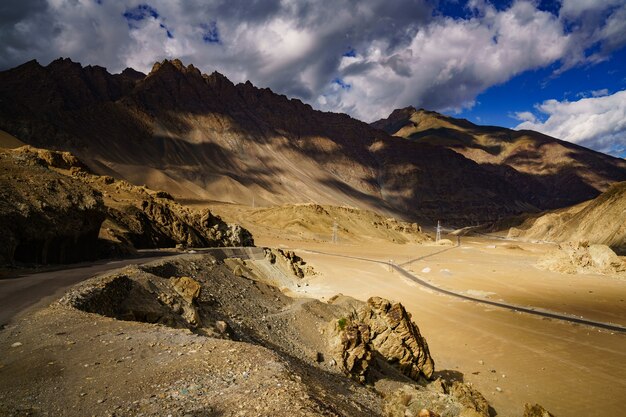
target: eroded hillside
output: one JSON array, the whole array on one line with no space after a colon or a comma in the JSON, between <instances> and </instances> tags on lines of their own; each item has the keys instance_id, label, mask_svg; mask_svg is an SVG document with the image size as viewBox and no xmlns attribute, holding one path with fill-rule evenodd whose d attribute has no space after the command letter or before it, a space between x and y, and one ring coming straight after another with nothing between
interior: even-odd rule
<instances>
[{"instance_id":1,"label":"eroded hillside","mask_svg":"<svg viewBox=\"0 0 626 417\"><path fill-rule=\"evenodd\" d=\"M537 217L531 217L518 226L510 229L508 237L530 240L542 240L562 242L567 241L586 241L593 244L601 244L609 246L617 253L622 255L626 254L626 181L614 185L601 195L594 199L569 208L547 213Z\"/></svg>"}]
</instances>

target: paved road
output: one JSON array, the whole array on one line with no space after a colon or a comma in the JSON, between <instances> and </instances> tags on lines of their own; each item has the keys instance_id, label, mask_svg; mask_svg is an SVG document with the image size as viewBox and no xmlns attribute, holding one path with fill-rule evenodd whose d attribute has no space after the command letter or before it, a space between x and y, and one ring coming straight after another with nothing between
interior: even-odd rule
<instances>
[{"instance_id":1,"label":"paved road","mask_svg":"<svg viewBox=\"0 0 626 417\"><path fill-rule=\"evenodd\" d=\"M155 250L153 251L143 251L140 256L131 259L98 261L93 263L76 265L69 268L21 275L0 280L0 326L7 324L14 317L33 307L40 306L51 301L56 297L60 297L65 289L77 283L97 275L102 274L132 264L142 264L181 253Z\"/></svg>"},{"instance_id":2,"label":"paved road","mask_svg":"<svg viewBox=\"0 0 626 417\"><path fill-rule=\"evenodd\" d=\"M132 264L142 264L178 254L180 252L144 251L141 258L110 261L103 261L61 270L44 272L0 280L0 326L4 325L17 315L33 307L42 305L61 295L70 286L96 275L101 274ZM407 278L426 288L453 297L474 302L553 319L596 327L626 334L626 327L610 323L599 322L538 309L474 297L441 288L423 280L407 271L400 265L390 262L360 257L330 253L313 250L307 251L323 255L340 257L387 265L394 269ZM241 256L249 256L253 257L262 256L258 248L215 248L195 249L200 253L221 252L224 257ZM455 248L447 248L402 264L405 265Z\"/></svg>"},{"instance_id":3,"label":"paved road","mask_svg":"<svg viewBox=\"0 0 626 417\"><path fill-rule=\"evenodd\" d=\"M353 256L330 253L313 250L306 250L309 252L324 255L354 259L369 262L387 265L395 270L405 277L418 284L439 293L469 301L498 307L517 312L525 313L573 323L581 324L612 331L626 334L626 327L621 326L616 324L600 322L569 315L561 314L541 309L530 307L522 306L475 297L469 296L464 294L441 288L423 280L407 271L403 267L392 262ZM404 265L436 255L455 248L448 248L409 261L401 265Z\"/></svg>"},{"instance_id":4,"label":"paved road","mask_svg":"<svg viewBox=\"0 0 626 417\"><path fill-rule=\"evenodd\" d=\"M78 264L70 266L65 265L58 269L0 279L0 326L7 324L15 317L33 308L43 306L61 296L66 289L77 283L98 275L107 273L131 264L143 264L175 255L180 255L185 253L172 250L146 250L140 251L140 256L122 260L107 260ZM231 257L242 257L248 259L263 259L264 253L262 248L250 247L229 247L225 248L196 248L186 253L212 253L221 259Z\"/></svg>"}]
</instances>

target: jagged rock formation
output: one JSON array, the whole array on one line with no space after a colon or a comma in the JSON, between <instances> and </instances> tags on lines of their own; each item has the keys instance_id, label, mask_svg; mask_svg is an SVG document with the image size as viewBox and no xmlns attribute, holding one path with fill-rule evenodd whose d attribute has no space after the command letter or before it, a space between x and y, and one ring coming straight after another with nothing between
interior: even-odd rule
<instances>
[{"instance_id":1,"label":"jagged rock formation","mask_svg":"<svg viewBox=\"0 0 626 417\"><path fill-rule=\"evenodd\" d=\"M595 273L616 276L620 276L626 278L626 261L617 256L610 248L605 245L590 245L585 241L579 241L577 242L568 242L560 244L557 249L544 255L537 263L538 267L561 273L576 274Z\"/></svg>"},{"instance_id":2,"label":"jagged rock formation","mask_svg":"<svg viewBox=\"0 0 626 417\"><path fill-rule=\"evenodd\" d=\"M255 244L250 233L238 225L229 225L206 209L199 212L191 210L165 199L150 196L133 204L126 205L120 208L109 208L107 226L115 226L109 230L111 235L118 240L130 242L136 248L172 247L178 244L188 247L243 246L251 246Z\"/></svg>"},{"instance_id":3,"label":"jagged rock formation","mask_svg":"<svg viewBox=\"0 0 626 417\"><path fill-rule=\"evenodd\" d=\"M518 131L492 126L478 126L466 120L449 117L430 111L408 107L396 110L387 118L371 124L376 127L396 136L453 150L479 164L495 178L503 178L517 189L521 198L536 207L546 209L568 206L593 198L608 188L613 182L626 180L626 161L597 152L532 131Z\"/></svg>"},{"instance_id":4,"label":"jagged rock formation","mask_svg":"<svg viewBox=\"0 0 626 417\"><path fill-rule=\"evenodd\" d=\"M306 262L292 251L280 249L266 248L265 253L266 258L273 264L278 262L281 267L285 270L290 270L293 274L299 278L303 278L306 276L314 275L316 273L311 266L306 264Z\"/></svg>"},{"instance_id":5,"label":"jagged rock formation","mask_svg":"<svg viewBox=\"0 0 626 417\"><path fill-rule=\"evenodd\" d=\"M345 372L361 382L366 380L368 371L376 354L411 379L418 380L420 376L431 378L434 371L434 362L430 355L426 340L422 337L416 324L411 321L410 315L400 303L392 303L387 300L377 297L372 297L367 302L351 319L339 319L334 325L334 330L338 335L339 343L335 342L336 355Z\"/></svg>"},{"instance_id":6,"label":"jagged rock formation","mask_svg":"<svg viewBox=\"0 0 626 417\"><path fill-rule=\"evenodd\" d=\"M98 233L106 215L106 211L101 194L78 180L59 174L48 167L49 162L60 165L70 163L71 157L67 154L58 154L49 161L33 153L21 151L17 150L0 150L0 228L3 234L0 244L0 264L11 264L15 262L32 263L67 263L96 258L99 251Z\"/></svg>"},{"instance_id":7,"label":"jagged rock formation","mask_svg":"<svg viewBox=\"0 0 626 417\"><path fill-rule=\"evenodd\" d=\"M598 192L594 185L581 185L577 171L555 175L557 185L537 199L528 190L536 189L538 179L536 175L479 163L445 147L397 138L345 115L314 111L310 106L247 83L235 85L220 73L202 74L192 65L186 67L178 60L159 62L147 76L128 70L113 76L100 67L83 67L66 59L60 59L44 67L33 61L0 74L0 128L29 144L72 151L94 171L166 191L175 196L236 202L249 204L254 196L258 205L311 202L366 208L402 217L431 222L444 217L451 224L466 225L534 210L561 206L595 196ZM626 164L611 158L598 155L584 172L599 185L626 178ZM574 152L583 159L594 153L577 147Z\"/></svg>"},{"instance_id":8,"label":"jagged rock formation","mask_svg":"<svg viewBox=\"0 0 626 417\"><path fill-rule=\"evenodd\" d=\"M605 192L596 198L573 207L530 217L517 226L510 229L508 236L512 238L528 240L542 240L559 242L585 240L592 244L601 244L609 246L617 253L626 255L626 182L621 182L613 185Z\"/></svg>"}]
</instances>

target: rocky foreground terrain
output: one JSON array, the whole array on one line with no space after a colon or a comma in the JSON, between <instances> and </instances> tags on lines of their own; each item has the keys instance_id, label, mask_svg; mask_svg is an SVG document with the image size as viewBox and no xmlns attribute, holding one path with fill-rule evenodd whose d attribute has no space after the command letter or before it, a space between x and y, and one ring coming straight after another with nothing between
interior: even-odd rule
<instances>
[{"instance_id":1,"label":"rocky foreground terrain","mask_svg":"<svg viewBox=\"0 0 626 417\"><path fill-rule=\"evenodd\" d=\"M0 73L0 128L28 145L73 152L95 172L164 191L174 196L251 205L254 198L259 207L310 202L324 205L347 206L368 209L412 221L435 223L440 219L460 227L527 212L563 207L595 197L613 182L626 180L626 162L533 133L524 132L513 153L507 153L513 132L486 128L479 132L484 144L469 146L482 156L423 140L409 140L389 135L396 132L383 126L372 126L344 115L316 111L310 106L247 83L235 84L219 73L203 74L196 68L173 59L156 64L148 75L129 69L115 75L98 66L83 66L68 59L58 59L44 67L34 61ZM450 129L432 128L428 134L445 141ZM453 129L458 135L476 137L469 130L481 130L475 127Z\"/></svg>"},{"instance_id":2,"label":"rocky foreground terrain","mask_svg":"<svg viewBox=\"0 0 626 417\"><path fill-rule=\"evenodd\" d=\"M0 244L0 264L24 263L29 264L65 263L132 253L135 249L173 247L177 245L196 247L223 246L249 246L254 244L251 233L237 225L228 225L208 210L192 210L177 204L168 193L154 191L106 176L95 175L71 153L50 151L25 146L13 149L0 149L0 224L5 232L5 237Z\"/></svg>"},{"instance_id":3,"label":"rocky foreground terrain","mask_svg":"<svg viewBox=\"0 0 626 417\"><path fill-rule=\"evenodd\" d=\"M61 300L10 325L0 333L0 349L5 352L0 360L0 414L10 416L83 415L204 416L209 415L240 416L377 416L491 416L493 411L479 392L444 371L437 371L425 338L402 305L373 297L365 303L339 295L325 303L307 298L292 298L284 293L300 281L291 268L276 262L276 250L255 249L231 259L219 253L211 255L184 255L140 266L131 266L109 275L93 278L68 291ZM547 416L541 408L528 406L525 416Z\"/></svg>"}]
</instances>

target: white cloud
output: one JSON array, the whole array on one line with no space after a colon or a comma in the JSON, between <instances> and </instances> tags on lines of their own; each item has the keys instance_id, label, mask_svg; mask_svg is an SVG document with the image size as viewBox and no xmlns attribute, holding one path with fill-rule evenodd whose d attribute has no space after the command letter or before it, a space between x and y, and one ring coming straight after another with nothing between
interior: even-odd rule
<instances>
[{"instance_id":1,"label":"white cloud","mask_svg":"<svg viewBox=\"0 0 626 417\"><path fill-rule=\"evenodd\" d=\"M355 58L344 58L340 68L353 88L348 91L340 91L341 99L333 101L341 103L341 109L351 111L361 118L371 120L388 115L390 109L410 104L437 109L465 107L471 106L476 95L493 85L502 83L523 71L548 65L566 54L569 40L556 16L536 9L531 2L517 2L507 10L499 12L491 6L483 6L481 16L465 20L448 18L436 20L418 30L411 43L391 56L385 52L389 48L382 42L375 43Z\"/></svg>"},{"instance_id":2,"label":"white cloud","mask_svg":"<svg viewBox=\"0 0 626 417\"><path fill-rule=\"evenodd\" d=\"M518 112L514 113L513 117L518 120L523 122L536 123L537 119L535 115L531 112L527 111L523 112Z\"/></svg>"},{"instance_id":3,"label":"white cloud","mask_svg":"<svg viewBox=\"0 0 626 417\"><path fill-rule=\"evenodd\" d=\"M154 62L167 58L179 58L207 72L218 70L236 82L251 80L254 84L307 101L325 110L343 111L368 121L386 116L395 108L411 105L439 110L473 107L477 95L494 85L500 84L525 71L561 62L564 70L576 65L603 61L614 50L626 44L626 0L563 0L559 16L539 10L535 0L515 0L510 7L500 11L487 0L471 0L471 17L454 19L432 13L433 0L323 0L306 2L293 0L125 0L3 0L0 4L0 68L6 69L36 57L43 65L60 56L67 56L84 64L99 64L116 73L128 66L148 72ZM130 23L123 15L141 5L149 5L151 9ZM220 42L206 42L207 28L212 28Z\"/></svg>"},{"instance_id":4,"label":"white cloud","mask_svg":"<svg viewBox=\"0 0 626 417\"><path fill-rule=\"evenodd\" d=\"M527 129L539 131L548 135L605 152L615 151L626 148L626 90L599 97L585 98L573 102L552 100L545 101L537 106L538 111L548 116L544 122L529 117L522 123L518 125L515 129Z\"/></svg>"}]
</instances>

